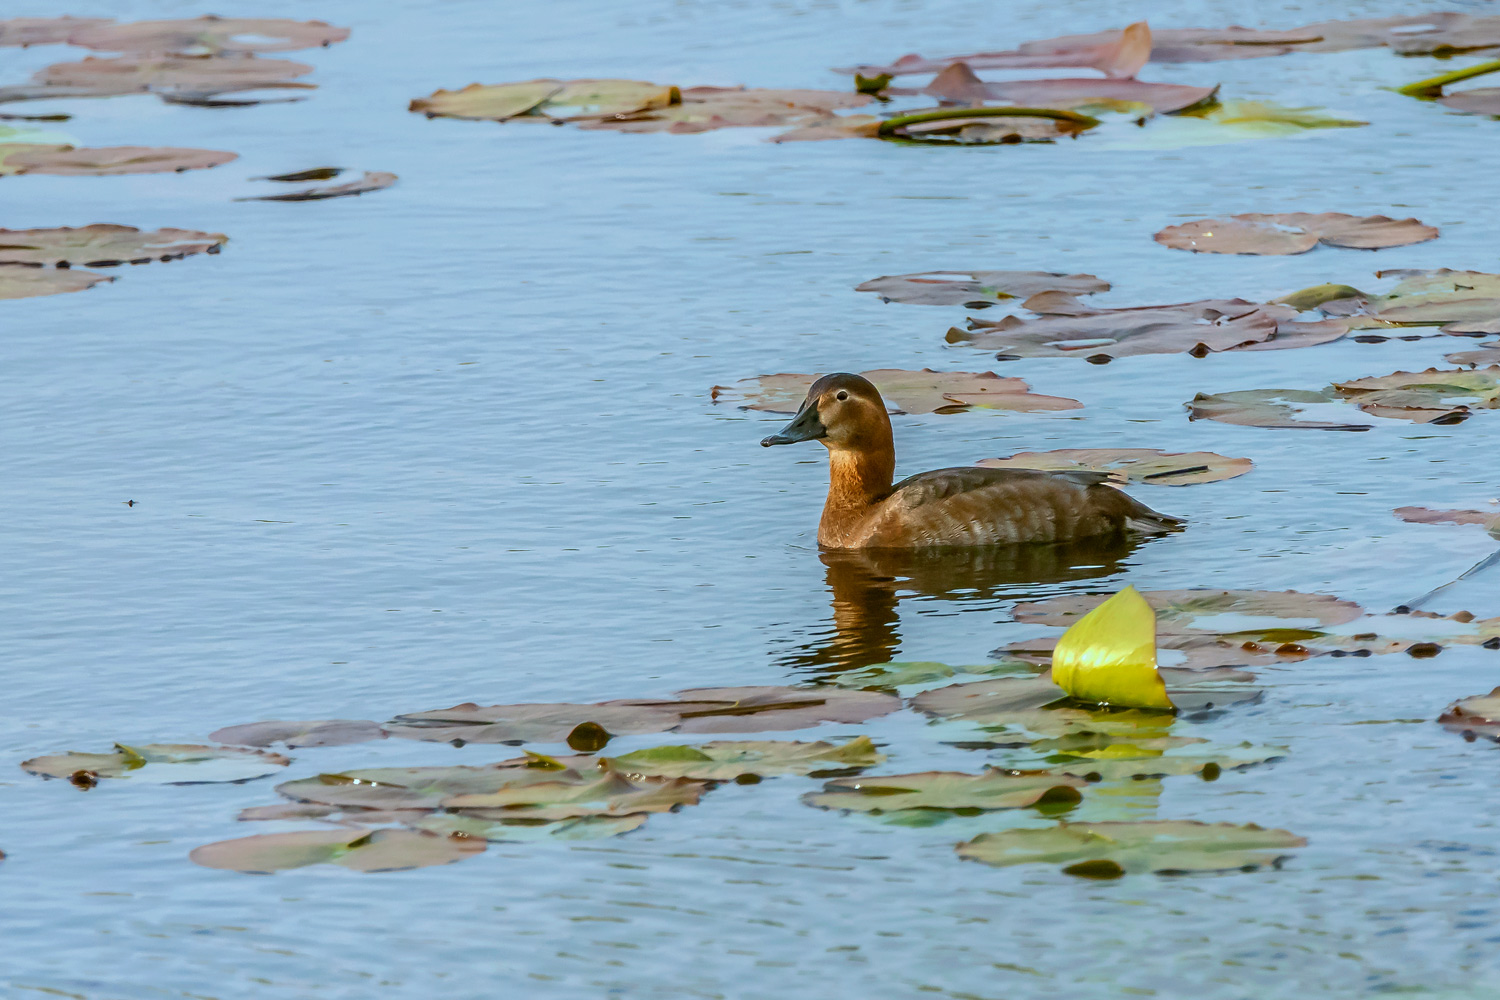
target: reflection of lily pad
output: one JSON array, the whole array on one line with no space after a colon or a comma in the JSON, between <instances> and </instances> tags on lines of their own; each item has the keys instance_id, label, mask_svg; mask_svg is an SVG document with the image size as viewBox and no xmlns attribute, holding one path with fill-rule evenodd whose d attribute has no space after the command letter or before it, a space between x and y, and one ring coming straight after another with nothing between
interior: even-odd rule
<instances>
[{"instance_id":1,"label":"reflection of lily pad","mask_svg":"<svg viewBox=\"0 0 1500 1000\"><path fill-rule=\"evenodd\" d=\"M85 290L103 282L113 281L111 277L77 269L45 269L7 264L0 266L0 300L34 297Z\"/></svg>"},{"instance_id":2,"label":"reflection of lily pad","mask_svg":"<svg viewBox=\"0 0 1500 1000\"><path fill-rule=\"evenodd\" d=\"M1159 633L1178 634L1202 631L1197 621L1203 617L1229 614L1254 618L1287 619L1312 619L1323 625L1341 624L1358 618L1362 611L1358 604L1331 596L1289 591L1223 590L1204 589L1145 592L1142 596L1157 612ZM1069 626L1102 603L1107 595L1065 595L1039 602L1022 602L1012 612L1018 622L1059 626Z\"/></svg>"},{"instance_id":3,"label":"reflection of lily pad","mask_svg":"<svg viewBox=\"0 0 1500 1000\"><path fill-rule=\"evenodd\" d=\"M1155 235L1155 241L1171 248L1203 253L1284 255L1304 253L1319 244L1360 249L1373 249L1405 245L1436 239L1439 231L1412 218L1397 220L1384 216L1357 217L1335 212L1322 213L1244 214L1221 219L1206 219L1165 228Z\"/></svg>"},{"instance_id":4,"label":"reflection of lily pad","mask_svg":"<svg viewBox=\"0 0 1500 1000\"><path fill-rule=\"evenodd\" d=\"M349 29L332 26L320 21L299 21L271 18L226 18L210 15L192 19L141 21L121 24L99 23L74 29L66 38L67 43L97 50L144 55L191 55L195 56L246 55L328 46L349 38Z\"/></svg>"},{"instance_id":5,"label":"reflection of lily pad","mask_svg":"<svg viewBox=\"0 0 1500 1000\"><path fill-rule=\"evenodd\" d=\"M192 861L205 867L255 874L264 874L326 862L361 872L386 872L453 863L483 852L486 846L482 838L444 836L411 830L380 829L376 830L325 830L264 834L213 843L196 848L188 855Z\"/></svg>"},{"instance_id":6,"label":"reflection of lily pad","mask_svg":"<svg viewBox=\"0 0 1500 1000\"><path fill-rule=\"evenodd\" d=\"M237 153L191 148L122 146L118 147L76 148L68 146L0 144L0 175L41 174L72 176L101 176L125 174L177 172L214 167L237 159Z\"/></svg>"},{"instance_id":7,"label":"reflection of lily pad","mask_svg":"<svg viewBox=\"0 0 1500 1000\"><path fill-rule=\"evenodd\" d=\"M1072 471L1095 471L1115 474L1117 481L1151 485L1180 486L1231 479L1249 472L1253 467L1252 460L1244 458L1230 458L1210 452L1169 453L1154 449L1120 448L1116 449L1064 449L1047 452L1025 452L1007 457L981 460L977 464L985 467Z\"/></svg>"},{"instance_id":8,"label":"reflection of lily pad","mask_svg":"<svg viewBox=\"0 0 1500 1000\"><path fill-rule=\"evenodd\" d=\"M89 779L130 778L150 783L168 784L237 783L263 777L291 763L290 759L274 753L237 747L163 744L117 745L111 753L72 753L44 756L25 761L20 766L30 773L48 778L66 778L86 787L91 781L78 779L80 773Z\"/></svg>"},{"instance_id":9,"label":"reflection of lily pad","mask_svg":"<svg viewBox=\"0 0 1500 1000\"><path fill-rule=\"evenodd\" d=\"M224 743L261 747L281 743L290 748L346 745L384 738L386 734L378 723L365 720L313 720L309 721L268 721L232 726L220 729L210 735L211 739Z\"/></svg>"},{"instance_id":10,"label":"reflection of lily pad","mask_svg":"<svg viewBox=\"0 0 1500 1000\"><path fill-rule=\"evenodd\" d=\"M133 227L98 224L84 227L22 230L0 230L0 262L50 266L102 266L172 260L203 252L214 253L229 239L225 235L170 228L144 232Z\"/></svg>"},{"instance_id":11,"label":"reflection of lily pad","mask_svg":"<svg viewBox=\"0 0 1500 1000\"><path fill-rule=\"evenodd\" d=\"M1003 377L991 372L939 372L928 369L917 371L887 369L865 372L861 374L874 384L893 412L915 414L960 412L973 408L1025 411L1074 409L1083 406L1077 400L1031 393L1028 385L1023 379ZM724 395L739 399L741 408L776 413L795 413L818 375L784 373L743 380L733 386L715 386L711 392L716 402Z\"/></svg>"},{"instance_id":12,"label":"reflection of lily pad","mask_svg":"<svg viewBox=\"0 0 1500 1000\"><path fill-rule=\"evenodd\" d=\"M665 746L646 749L606 760L609 766L628 773L662 777L683 777L701 780L731 780L744 775L804 775L820 771L868 767L885 761L867 736L860 736L840 746L824 742L760 741L723 741L691 746Z\"/></svg>"},{"instance_id":13,"label":"reflection of lily pad","mask_svg":"<svg viewBox=\"0 0 1500 1000\"><path fill-rule=\"evenodd\" d=\"M1031 863L1069 864L1063 871L1084 877L1105 878L1150 872L1162 874L1256 869L1276 864L1288 849L1305 846L1307 840L1283 830L1267 829L1255 825L1209 824L1193 821L1178 820L1061 825L1043 829L1018 829L982 834L956 848L961 857L997 866Z\"/></svg>"},{"instance_id":14,"label":"reflection of lily pad","mask_svg":"<svg viewBox=\"0 0 1500 1000\"><path fill-rule=\"evenodd\" d=\"M1022 772L991 769L977 775L955 772L926 772L913 774L842 778L828 782L822 791L805 794L802 801L818 808L880 813L912 809L960 810L987 810L1029 807L1041 803L1076 803L1082 797L1077 790L1087 785L1082 779L1042 772Z\"/></svg>"},{"instance_id":15,"label":"reflection of lily pad","mask_svg":"<svg viewBox=\"0 0 1500 1000\"><path fill-rule=\"evenodd\" d=\"M932 305L963 305L973 308L1015 298L1024 298L1046 291L1056 291L1074 295L1093 294L1110 290L1110 284L1092 275L1026 271L941 271L881 277L856 285L856 291L877 293L884 302Z\"/></svg>"}]
</instances>

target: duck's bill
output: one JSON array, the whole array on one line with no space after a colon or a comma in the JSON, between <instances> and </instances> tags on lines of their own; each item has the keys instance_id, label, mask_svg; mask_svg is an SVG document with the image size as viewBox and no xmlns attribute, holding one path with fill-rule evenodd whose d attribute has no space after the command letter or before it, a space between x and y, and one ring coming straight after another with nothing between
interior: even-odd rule
<instances>
[{"instance_id":1,"label":"duck's bill","mask_svg":"<svg viewBox=\"0 0 1500 1000\"><path fill-rule=\"evenodd\" d=\"M804 402L804 404L797 414L780 432L762 439L761 444L766 447L819 439L826 437L827 431L820 419L815 401Z\"/></svg>"}]
</instances>

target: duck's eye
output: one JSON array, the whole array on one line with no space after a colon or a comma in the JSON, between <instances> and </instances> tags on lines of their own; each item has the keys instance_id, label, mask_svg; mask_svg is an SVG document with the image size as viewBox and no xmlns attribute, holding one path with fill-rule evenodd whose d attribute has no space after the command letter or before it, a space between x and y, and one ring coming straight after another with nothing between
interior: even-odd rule
<instances>
[{"instance_id":1,"label":"duck's eye","mask_svg":"<svg viewBox=\"0 0 1500 1000\"><path fill-rule=\"evenodd\" d=\"M847 391L840 390L836 394L836 400L843 401L848 399L848 395Z\"/></svg>"}]
</instances>

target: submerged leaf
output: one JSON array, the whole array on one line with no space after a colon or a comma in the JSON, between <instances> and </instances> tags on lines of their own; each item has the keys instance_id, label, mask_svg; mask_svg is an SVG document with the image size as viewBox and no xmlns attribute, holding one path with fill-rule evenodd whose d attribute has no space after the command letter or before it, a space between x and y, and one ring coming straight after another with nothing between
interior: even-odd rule
<instances>
[{"instance_id":1,"label":"submerged leaf","mask_svg":"<svg viewBox=\"0 0 1500 1000\"><path fill-rule=\"evenodd\" d=\"M983 834L956 847L960 857L997 866L1031 863L1072 863L1069 873L1089 877L1117 877L1122 874L1200 872L1256 869L1276 864L1288 849L1305 846L1307 840L1283 830L1267 829L1255 825L1211 824L1184 820L1059 825L1043 829L1015 829Z\"/></svg>"},{"instance_id":2,"label":"submerged leaf","mask_svg":"<svg viewBox=\"0 0 1500 1000\"><path fill-rule=\"evenodd\" d=\"M255 874L264 874L326 862L362 872L397 871L457 862L483 852L487 846L482 838L443 836L424 832L398 829L360 830L343 829L264 834L213 843L193 849L188 858L205 867Z\"/></svg>"},{"instance_id":3,"label":"submerged leaf","mask_svg":"<svg viewBox=\"0 0 1500 1000\"><path fill-rule=\"evenodd\" d=\"M1013 298L1026 298L1049 290L1073 295L1084 295L1108 291L1111 285L1093 275L1027 271L939 271L893 276L883 276L856 286L855 291L877 293L884 302L935 305L962 305L974 308Z\"/></svg>"},{"instance_id":4,"label":"submerged leaf","mask_svg":"<svg viewBox=\"0 0 1500 1000\"><path fill-rule=\"evenodd\" d=\"M1203 253L1284 255L1304 253L1318 244L1361 249L1374 249L1413 244L1437 238L1438 230L1413 218L1395 220L1383 215L1362 217L1330 212L1324 213L1241 214L1222 219L1205 219L1166 228L1155 235L1155 241L1171 248Z\"/></svg>"},{"instance_id":5,"label":"submerged leaf","mask_svg":"<svg viewBox=\"0 0 1500 1000\"><path fill-rule=\"evenodd\" d=\"M132 778L158 784L237 783L265 776L291 763L290 759L278 754L238 747L166 744L147 744L136 746L118 745L111 753L70 753L46 756L24 761L20 766L29 773L48 778L70 778L82 771L96 778Z\"/></svg>"},{"instance_id":6,"label":"submerged leaf","mask_svg":"<svg viewBox=\"0 0 1500 1000\"><path fill-rule=\"evenodd\" d=\"M101 224L86 227L21 230L0 229L0 262L48 266L110 266L122 264L174 260L193 254L217 251L229 238L222 234L168 228L144 232L133 227Z\"/></svg>"},{"instance_id":7,"label":"submerged leaf","mask_svg":"<svg viewBox=\"0 0 1500 1000\"><path fill-rule=\"evenodd\" d=\"M1133 587L1128 586L1077 620L1058 641L1052 656L1052 681L1076 700L1096 704L1170 711L1175 707L1156 668L1156 619L1151 607Z\"/></svg>"},{"instance_id":8,"label":"submerged leaf","mask_svg":"<svg viewBox=\"0 0 1500 1000\"><path fill-rule=\"evenodd\" d=\"M990 769L978 775L935 771L912 774L841 778L829 781L821 792L806 793L801 801L818 808L880 813L912 809L962 810L987 810L1029 807L1042 802L1075 803L1082 799L1077 789L1087 786L1083 779L1043 772L1024 772Z\"/></svg>"},{"instance_id":9,"label":"submerged leaf","mask_svg":"<svg viewBox=\"0 0 1500 1000\"><path fill-rule=\"evenodd\" d=\"M1253 468L1252 460L1244 458L1230 458L1210 452L1171 453L1154 449L1120 448L1116 449L1063 449L1047 452L1023 452L1007 457L980 460L977 464L983 467L1029 469L1049 471L1093 471L1111 473L1117 481L1152 485L1179 486L1226 480L1243 475Z\"/></svg>"},{"instance_id":10,"label":"submerged leaf","mask_svg":"<svg viewBox=\"0 0 1500 1000\"><path fill-rule=\"evenodd\" d=\"M712 781L730 780L749 774L764 776L790 774L803 775L831 769L870 767L886 760L866 735L840 745L823 742L759 741L724 741L691 746L668 746L651 748L612 758L605 759L609 766L629 773L661 777L682 777Z\"/></svg>"},{"instance_id":11,"label":"submerged leaf","mask_svg":"<svg viewBox=\"0 0 1500 1000\"><path fill-rule=\"evenodd\" d=\"M893 413L916 414L961 412L973 407L1019 411L1079 409L1083 405L1076 400L1032 393L1023 379L1002 377L992 372L939 372L928 369L916 371L886 369L864 372L862 376L874 384ZM732 386L716 386L711 390L714 400L733 398L741 400L741 408L776 413L795 413L818 375L784 373L743 380Z\"/></svg>"}]
</instances>

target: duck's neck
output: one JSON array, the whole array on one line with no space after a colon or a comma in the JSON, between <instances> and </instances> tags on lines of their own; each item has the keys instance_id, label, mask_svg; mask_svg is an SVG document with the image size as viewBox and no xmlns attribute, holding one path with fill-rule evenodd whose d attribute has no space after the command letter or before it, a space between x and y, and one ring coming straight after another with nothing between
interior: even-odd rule
<instances>
[{"instance_id":1,"label":"duck's neck","mask_svg":"<svg viewBox=\"0 0 1500 1000\"><path fill-rule=\"evenodd\" d=\"M894 448L887 436L884 447L830 448L830 485L820 525L819 538L826 544L834 544L857 525L868 509L890 494L895 464Z\"/></svg>"}]
</instances>

